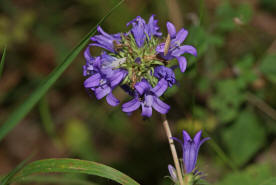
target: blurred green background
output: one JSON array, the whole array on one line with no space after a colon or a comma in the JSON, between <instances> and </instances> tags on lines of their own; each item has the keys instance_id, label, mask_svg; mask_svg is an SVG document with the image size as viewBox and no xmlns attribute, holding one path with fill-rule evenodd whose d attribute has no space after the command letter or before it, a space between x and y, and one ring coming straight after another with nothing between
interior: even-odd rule
<instances>
[{"instance_id":1,"label":"blurred green background","mask_svg":"<svg viewBox=\"0 0 276 185\"><path fill-rule=\"evenodd\" d=\"M185 43L195 45L199 54L197 58L188 56L188 70L183 74L177 71L178 86L167 91L165 95L166 101L171 107L168 117L175 136L181 137L181 130L185 129L192 134L203 128L205 136L209 135L213 139L204 144L200 152L198 167L207 175L206 179L210 184L221 185L259 185L269 178L276 175L276 39L276 0L270 0L199 0L195 1L169 0L129 0L119 7L101 26L108 32L114 33L128 30L126 23L139 15L147 20L151 14L155 14L162 32L166 34L166 21L172 21L178 29L183 27L190 31ZM155 112L152 118L143 120L138 110L133 115L128 116L121 112L120 107L110 107L104 100L98 101L87 93L83 85L82 67L85 63L84 56L80 55L47 94L25 119L0 143L0 175L4 175L32 153L37 152L33 160L57 157L69 157L97 161L111 166L127 174L142 184L169 185L167 165L173 163L165 134L162 127L160 115ZM109 0L71 0L63 1L49 0L45 1L27 0L0 0L0 54L5 46L8 45L3 76L0 80L0 125L8 116L63 59L80 40L117 1ZM95 177L77 176L101 184L114 184L116 183ZM121 90L114 92L121 101L126 101L128 97ZM93 54L98 55L100 50L95 48Z\"/></svg>"}]
</instances>

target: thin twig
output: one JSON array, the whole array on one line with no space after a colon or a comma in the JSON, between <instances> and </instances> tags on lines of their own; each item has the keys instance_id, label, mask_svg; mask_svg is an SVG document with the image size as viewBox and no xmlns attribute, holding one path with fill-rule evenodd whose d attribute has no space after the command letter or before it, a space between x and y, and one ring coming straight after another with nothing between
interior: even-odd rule
<instances>
[{"instance_id":1,"label":"thin twig","mask_svg":"<svg viewBox=\"0 0 276 185\"><path fill-rule=\"evenodd\" d=\"M183 180L180 166L176 150L173 139L172 140L172 136L170 128L167 120L166 115L162 115L162 119L164 128L168 139L171 151L175 166L178 178L180 185L184 185L183 182Z\"/></svg>"}]
</instances>

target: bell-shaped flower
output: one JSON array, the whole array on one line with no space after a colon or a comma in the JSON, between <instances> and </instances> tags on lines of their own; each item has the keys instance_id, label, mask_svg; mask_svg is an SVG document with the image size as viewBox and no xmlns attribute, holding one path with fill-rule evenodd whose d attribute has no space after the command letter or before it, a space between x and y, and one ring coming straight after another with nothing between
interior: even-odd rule
<instances>
[{"instance_id":1,"label":"bell-shaped flower","mask_svg":"<svg viewBox=\"0 0 276 185\"><path fill-rule=\"evenodd\" d=\"M157 46L156 51L163 59L168 60L177 59L178 61L181 72L183 72L185 71L187 66L187 62L186 57L182 56L184 53L188 53L193 55L196 56L197 54L196 48L190 45L181 45L184 41L186 38L188 34L188 31L183 28L176 32L175 26L170 22L167 22L167 27L168 33L170 36L170 40L168 48L166 48L166 43L161 43L161 44ZM167 49L166 54L164 54L166 49Z\"/></svg>"},{"instance_id":2,"label":"bell-shaped flower","mask_svg":"<svg viewBox=\"0 0 276 185\"><path fill-rule=\"evenodd\" d=\"M206 141L210 139L209 137L205 138L201 140L201 137L202 131L197 132L193 139L190 136L184 129L183 132L183 141L180 140L180 139L173 137L174 140L178 141L181 145L183 153L183 159L184 173L189 173L193 172L194 173L198 173L193 169L195 169L198 155L199 150L201 145Z\"/></svg>"},{"instance_id":3,"label":"bell-shaped flower","mask_svg":"<svg viewBox=\"0 0 276 185\"><path fill-rule=\"evenodd\" d=\"M95 42L89 45L93 46L97 46L107 50L111 52L115 53L114 42L119 43L120 40L121 42L121 35L120 33L116 34L109 34L103 31L103 29L99 26L98 25L97 29L100 34L95 36L91 37L91 40Z\"/></svg>"},{"instance_id":4,"label":"bell-shaped flower","mask_svg":"<svg viewBox=\"0 0 276 185\"><path fill-rule=\"evenodd\" d=\"M111 105L111 106L115 106L119 104L119 100L115 98L115 97L112 93L112 91L124 78L127 74L127 71L123 69L117 68L119 69L114 69L110 67L111 66L113 61L116 62L115 57L110 56L105 53L104 53L100 56L96 57L93 61L91 66L89 67L92 69L89 73L92 75L84 81L84 87L90 89L94 92L97 99L101 99L106 96L107 103Z\"/></svg>"},{"instance_id":5,"label":"bell-shaped flower","mask_svg":"<svg viewBox=\"0 0 276 185\"><path fill-rule=\"evenodd\" d=\"M133 35L137 45L139 48L143 47L147 36L148 36L150 40L152 36L161 36L162 34L163 33L159 32L159 28L157 25L157 23L158 21L154 19L154 15L152 15L149 20L147 25L144 19L139 16L138 16L134 19L126 24L128 27L131 23L132 25L131 33L133 34Z\"/></svg>"},{"instance_id":6,"label":"bell-shaped flower","mask_svg":"<svg viewBox=\"0 0 276 185\"><path fill-rule=\"evenodd\" d=\"M158 83L154 88L149 84L147 80L144 79L140 82L136 83L135 88L136 92L137 92L132 100L122 105L122 111L128 113L132 112L136 110L141 106L142 108L142 116L149 117L152 115L152 108L153 108L157 111L162 114L166 114L170 108L170 106L165 103L158 98L167 90L168 85L165 79L161 79Z\"/></svg>"}]
</instances>

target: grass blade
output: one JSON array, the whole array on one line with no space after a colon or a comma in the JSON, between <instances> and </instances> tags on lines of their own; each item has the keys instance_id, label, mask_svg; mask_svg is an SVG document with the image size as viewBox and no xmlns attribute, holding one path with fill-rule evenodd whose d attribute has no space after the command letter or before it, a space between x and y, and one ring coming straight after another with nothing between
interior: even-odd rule
<instances>
[{"instance_id":1,"label":"grass blade","mask_svg":"<svg viewBox=\"0 0 276 185\"><path fill-rule=\"evenodd\" d=\"M3 71L4 67L4 63L6 54L6 46L3 51L2 57L0 63L0 78L1 78Z\"/></svg>"},{"instance_id":2,"label":"grass blade","mask_svg":"<svg viewBox=\"0 0 276 185\"><path fill-rule=\"evenodd\" d=\"M74 60L80 52L87 44L88 43L91 36L96 33L97 26L103 22L118 6L122 4L124 0L122 0L116 5L99 21L97 25L92 28L92 29L82 40L70 53L61 64L56 67L48 76L45 81L41 83L35 91L15 110L2 125L0 128L0 142L24 117L38 102L46 93L49 89Z\"/></svg>"},{"instance_id":3,"label":"grass blade","mask_svg":"<svg viewBox=\"0 0 276 185\"><path fill-rule=\"evenodd\" d=\"M38 176L32 176L26 177L19 182L22 182L24 184L36 183L43 184L58 184L75 185L98 185L98 184L90 182L89 181L80 179L72 178L64 176L56 176L58 175L52 176L40 176L36 175Z\"/></svg>"},{"instance_id":4,"label":"grass blade","mask_svg":"<svg viewBox=\"0 0 276 185\"><path fill-rule=\"evenodd\" d=\"M80 173L84 174L93 175L106 178L117 182L124 185L139 185L136 181L119 171L108 166L98 163L94 162L75 159L69 159L63 158L65 159L47 159L33 162L23 168L12 180L12 182L19 181L33 174L42 173L55 173L59 172L64 173Z\"/></svg>"},{"instance_id":5,"label":"grass blade","mask_svg":"<svg viewBox=\"0 0 276 185\"><path fill-rule=\"evenodd\" d=\"M8 174L4 177L3 178L2 180L1 178L0 185L8 185L13 177L21 170L23 169L23 168L26 164L32 157L34 155L32 155L23 161L15 168Z\"/></svg>"}]
</instances>

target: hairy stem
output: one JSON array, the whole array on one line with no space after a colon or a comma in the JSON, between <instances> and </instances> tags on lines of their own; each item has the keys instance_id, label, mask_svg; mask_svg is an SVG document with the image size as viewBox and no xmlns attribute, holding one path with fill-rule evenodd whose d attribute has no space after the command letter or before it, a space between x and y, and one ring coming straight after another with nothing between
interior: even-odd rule
<instances>
[{"instance_id":1,"label":"hairy stem","mask_svg":"<svg viewBox=\"0 0 276 185\"><path fill-rule=\"evenodd\" d=\"M184 185L183 182L183 180L180 166L176 150L173 139L172 140L172 136L170 128L167 120L166 115L162 115L162 119L164 128L169 142L170 148L174 162L175 167L176 169L177 175L180 185Z\"/></svg>"}]
</instances>

